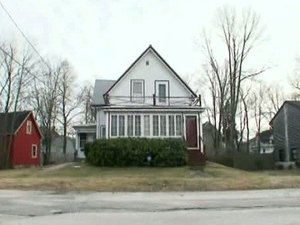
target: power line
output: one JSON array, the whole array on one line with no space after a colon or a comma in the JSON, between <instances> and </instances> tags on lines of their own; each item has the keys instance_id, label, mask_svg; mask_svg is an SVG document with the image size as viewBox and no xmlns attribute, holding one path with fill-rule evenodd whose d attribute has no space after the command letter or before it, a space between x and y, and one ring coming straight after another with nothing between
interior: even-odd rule
<instances>
[{"instance_id":1,"label":"power line","mask_svg":"<svg viewBox=\"0 0 300 225\"><path fill-rule=\"evenodd\" d=\"M35 47L30 41L22 30L18 25L11 15L8 11L4 6L2 2L1 1L1 0L0 1L0 5L1 7L10 19L12 22L22 35L29 44L38 55L41 59L44 64L49 68L49 67L48 63L44 59Z\"/></svg>"},{"instance_id":2,"label":"power line","mask_svg":"<svg viewBox=\"0 0 300 225\"><path fill-rule=\"evenodd\" d=\"M26 72L35 78L39 81L41 82L43 81L34 74L27 68L18 61L4 49L2 49L4 48L0 46L0 50L5 54L11 58L11 60L12 60L20 66L26 70Z\"/></svg>"}]
</instances>

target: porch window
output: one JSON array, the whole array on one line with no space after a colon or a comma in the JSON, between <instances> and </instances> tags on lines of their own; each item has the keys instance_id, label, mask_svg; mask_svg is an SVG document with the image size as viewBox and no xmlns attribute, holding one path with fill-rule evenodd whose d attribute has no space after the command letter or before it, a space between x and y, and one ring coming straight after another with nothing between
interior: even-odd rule
<instances>
[{"instance_id":1,"label":"porch window","mask_svg":"<svg viewBox=\"0 0 300 225\"><path fill-rule=\"evenodd\" d=\"M159 120L158 115L153 115L153 136L158 136L159 132Z\"/></svg>"},{"instance_id":2,"label":"porch window","mask_svg":"<svg viewBox=\"0 0 300 225\"><path fill-rule=\"evenodd\" d=\"M182 122L181 115L177 115L176 118L176 136L181 136L182 134Z\"/></svg>"},{"instance_id":3,"label":"porch window","mask_svg":"<svg viewBox=\"0 0 300 225\"><path fill-rule=\"evenodd\" d=\"M32 146L31 153L31 157L33 158L37 158L38 154L37 145L33 144Z\"/></svg>"},{"instance_id":4,"label":"porch window","mask_svg":"<svg viewBox=\"0 0 300 225\"><path fill-rule=\"evenodd\" d=\"M86 143L87 135L86 133L80 133L79 136L79 140L80 140L79 144L81 152L82 151L84 151L84 147Z\"/></svg>"},{"instance_id":5,"label":"porch window","mask_svg":"<svg viewBox=\"0 0 300 225\"><path fill-rule=\"evenodd\" d=\"M169 136L175 136L175 128L174 119L174 115L169 115Z\"/></svg>"},{"instance_id":6,"label":"porch window","mask_svg":"<svg viewBox=\"0 0 300 225\"><path fill-rule=\"evenodd\" d=\"M124 115L119 115L119 136L124 136L125 134L125 119Z\"/></svg>"},{"instance_id":7,"label":"porch window","mask_svg":"<svg viewBox=\"0 0 300 225\"><path fill-rule=\"evenodd\" d=\"M140 115L136 115L135 118L135 136L141 136L141 116Z\"/></svg>"},{"instance_id":8,"label":"porch window","mask_svg":"<svg viewBox=\"0 0 300 225\"><path fill-rule=\"evenodd\" d=\"M100 128L100 138L105 138L106 136L106 129L105 125L101 125Z\"/></svg>"},{"instance_id":9,"label":"porch window","mask_svg":"<svg viewBox=\"0 0 300 225\"><path fill-rule=\"evenodd\" d=\"M127 120L127 132L128 136L133 136L133 115L128 115Z\"/></svg>"},{"instance_id":10,"label":"porch window","mask_svg":"<svg viewBox=\"0 0 300 225\"><path fill-rule=\"evenodd\" d=\"M117 117L118 119L117 115L112 115L111 118L111 136L117 136L117 126L118 124Z\"/></svg>"},{"instance_id":11,"label":"porch window","mask_svg":"<svg viewBox=\"0 0 300 225\"><path fill-rule=\"evenodd\" d=\"M150 136L150 115L144 115L144 136Z\"/></svg>"},{"instance_id":12,"label":"porch window","mask_svg":"<svg viewBox=\"0 0 300 225\"><path fill-rule=\"evenodd\" d=\"M161 115L160 118L160 136L166 136L166 115Z\"/></svg>"},{"instance_id":13,"label":"porch window","mask_svg":"<svg viewBox=\"0 0 300 225\"><path fill-rule=\"evenodd\" d=\"M144 80L131 80L131 100L132 102L141 103L144 101Z\"/></svg>"}]
</instances>

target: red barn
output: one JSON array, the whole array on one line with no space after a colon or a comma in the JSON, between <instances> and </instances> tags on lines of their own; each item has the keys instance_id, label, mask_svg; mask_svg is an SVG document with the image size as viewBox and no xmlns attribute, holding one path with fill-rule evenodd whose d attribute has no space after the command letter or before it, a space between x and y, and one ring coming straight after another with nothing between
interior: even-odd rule
<instances>
[{"instance_id":1,"label":"red barn","mask_svg":"<svg viewBox=\"0 0 300 225\"><path fill-rule=\"evenodd\" d=\"M41 140L42 136L36 121L31 111L22 111L18 112L5 114L6 113L0 113L0 138L3 143L8 143L11 139L10 148L10 162L12 167L25 166L39 166L41 160L40 156L41 146ZM2 154L0 154L0 158L6 155L2 148ZM1 161L3 164L3 160L1 160Z\"/></svg>"}]
</instances>

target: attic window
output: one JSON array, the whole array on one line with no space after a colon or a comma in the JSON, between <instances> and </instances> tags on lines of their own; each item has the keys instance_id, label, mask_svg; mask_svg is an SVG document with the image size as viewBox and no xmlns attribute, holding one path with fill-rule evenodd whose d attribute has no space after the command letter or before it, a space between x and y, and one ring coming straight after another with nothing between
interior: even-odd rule
<instances>
[{"instance_id":1,"label":"attic window","mask_svg":"<svg viewBox=\"0 0 300 225\"><path fill-rule=\"evenodd\" d=\"M31 134L32 132L32 122L29 120L28 119L26 126L26 134Z\"/></svg>"},{"instance_id":2,"label":"attic window","mask_svg":"<svg viewBox=\"0 0 300 225\"><path fill-rule=\"evenodd\" d=\"M149 65L149 61L147 59L146 63L147 67Z\"/></svg>"}]
</instances>

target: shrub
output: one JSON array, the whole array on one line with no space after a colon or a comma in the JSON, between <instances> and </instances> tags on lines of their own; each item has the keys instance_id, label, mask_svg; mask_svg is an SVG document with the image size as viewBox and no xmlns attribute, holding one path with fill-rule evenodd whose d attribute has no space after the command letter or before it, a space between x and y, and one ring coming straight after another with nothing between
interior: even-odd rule
<instances>
[{"instance_id":1,"label":"shrub","mask_svg":"<svg viewBox=\"0 0 300 225\"><path fill-rule=\"evenodd\" d=\"M165 167L182 166L187 164L187 150L183 140L181 139L158 139L136 138L116 138L114 139L101 139L85 145L85 154L87 162L97 166L111 166L109 167L118 166L144 166Z\"/></svg>"}]
</instances>

